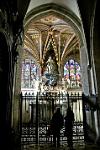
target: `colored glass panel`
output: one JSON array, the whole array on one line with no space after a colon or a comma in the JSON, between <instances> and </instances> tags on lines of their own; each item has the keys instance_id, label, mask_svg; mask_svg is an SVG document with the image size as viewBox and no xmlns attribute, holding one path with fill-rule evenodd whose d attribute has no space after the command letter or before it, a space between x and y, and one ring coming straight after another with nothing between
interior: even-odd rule
<instances>
[{"instance_id":1,"label":"colored glass panel","mask_svg":"<svg viewBox=\"0 0 100 150\"><path fill-rule=\"evenodd\" d=\"M64 66L64 77L65 81L67 81L68 86L73 87L78 87L76 86L80 87L81 83L81 79L80 66L77 62L72 59L71 59L67 62L66 63Z\"/></svg>"},{"instance_id":2,"label":"colored glass panel","mask_svg":"<svg viewBox=\"0 0 100 150\"><path fill-rule=\"evenodd\" d=\"M21 87L24 88L36 88L34 87L35 83L35 82L38 78L39 74L37 74L41 72L37 72L38 68L34 61L29 59L25 59L27 60L22 61L22 76Z\"/></svg>"}]
</instances>

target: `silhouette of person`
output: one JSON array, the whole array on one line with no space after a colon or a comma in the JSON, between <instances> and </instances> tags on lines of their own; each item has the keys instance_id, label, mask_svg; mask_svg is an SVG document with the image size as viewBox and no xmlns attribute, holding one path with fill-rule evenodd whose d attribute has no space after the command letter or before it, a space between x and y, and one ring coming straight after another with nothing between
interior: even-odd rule
<instances>
[{"instance_id":1,"label":"silhouette of person","mask_svg":"<svg viewBox=\"0 0 100 150\"><path fill-rule=\"evenodd\" d=\"M73 110L72 112L70 105L68 109L67 108L67 113L64 119L65 119L65 135L67 138L68 147L72 150L73 148L73 127L74 119L74 115Z\"/></svg>"},{"instance_id":2,"label":"silhouette of person","mask_svg":"<svg viewBox=\"0 0 100 150\"><path fill-rule=\"evenodd\" d=\"M56 148L56 146L59 147L60 145L60 131L64 124L64 120L63 116L60 111L60 108L57 108L56 112L53 114L51 121L51 125L53 137L53 144Z\"/></svg>"}]
</instances>

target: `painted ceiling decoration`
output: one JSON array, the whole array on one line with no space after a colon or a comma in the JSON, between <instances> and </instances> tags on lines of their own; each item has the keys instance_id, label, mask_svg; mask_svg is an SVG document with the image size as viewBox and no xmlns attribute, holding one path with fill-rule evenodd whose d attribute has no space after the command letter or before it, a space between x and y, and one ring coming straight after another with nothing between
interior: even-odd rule
<instances>
[{"instance_id":1,"label":"painted ceiling decoration","mask_svg":"<svg viewBox=\"0 0 100 150\"><path fill-rule=\"evenodd\" d=\"M55 71L52 71L56 74L60 74L59 69L62 66L67 62L68 58L68 57L73 56L73 58L77 57L78 59L77 54L79 57L79 51L80 43L79 38L78 36L70 25L61 18L59 18L56 16L52 14L48 14L47 16L37 19L33 20L30 21L25 28L24 45L24 50L25 50L29 51L30 55L31 53L36 63L41 65L42 71L45 70L47 61L51 58L54 63ZM55 76L53 75L52 75L53 77ZM44 73L43 71L42 73Z\"/></svg>"}]
</instances>

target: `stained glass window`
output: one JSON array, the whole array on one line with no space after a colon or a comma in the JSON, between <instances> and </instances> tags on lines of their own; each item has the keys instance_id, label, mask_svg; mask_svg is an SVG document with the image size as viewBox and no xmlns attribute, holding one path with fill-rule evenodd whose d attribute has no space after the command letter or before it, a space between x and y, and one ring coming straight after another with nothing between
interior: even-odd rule
<instances>
[{"instance_id":1,"label":"stained glass window","mask_svg":"<svg viewBox=\"0 0 100 150\"><path fill-rule=\"evenodd\" d=\"M39 74L40 76L39 68L33 60L25 59L26 60L22 61L22 77L21 84L21 88L36 88L34 87L35 85L36 80L39 80Z\"/></svg>"},{"instance_id":2,"label":"stained glass window","mask_svg":"<svg viewBox=\"0 0 100 150\"><path fill-rule=\"evenodd\" d=\"M81 79L80 66L75 60L71 59L67 62L66 63L64 66L64 78L66 82L67 80L67 83L68 87L72 87L70 88L75 87L81 87Z\"/></svg>"}]
</instances>

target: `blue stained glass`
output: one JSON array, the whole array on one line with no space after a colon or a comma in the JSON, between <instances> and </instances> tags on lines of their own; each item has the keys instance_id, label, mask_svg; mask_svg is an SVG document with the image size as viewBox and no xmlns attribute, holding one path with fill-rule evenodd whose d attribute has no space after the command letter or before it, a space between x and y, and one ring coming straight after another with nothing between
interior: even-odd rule
<instances>
[{"instance_id":1,"label":"blue stained glass","mask_svg":"<svg viewBox=\"0 0 100 150\"><path fill-rule=\"evenodd\" d=\"M74 65L74 60L70 59L69 63L71 64L69 65Z\"/></svg>"},{"instance_id":2,"label":"blue stained glass","mask_svg":"<svg viewBox=\"0 0 100 150\"><path fill-rule=\"evenodd\" d=\"M70 86L75 86L73 87L78 86L82 85L81 84L81 79L80 66L75 60L71 59L69 60L68 60L64 66L64 77L67 82L68 79L68 84L69 82Z\"/></svg>"},{"instance_id":3,"label":"blue stained glass","mask_svg":"<svg viewBox=\"0 0 100 150\"><path fill-rule=\"evenodd\" d=\"M39 74L40 72L39 71L37 72L37 66L34 61L33 61L29 59L25 60L22 62L22 84L21 82L22 88L30 88L34 87L34 81L35 81L39 78L36 76L39 76L38 72Z\"/></svg>"}]
</instances>

